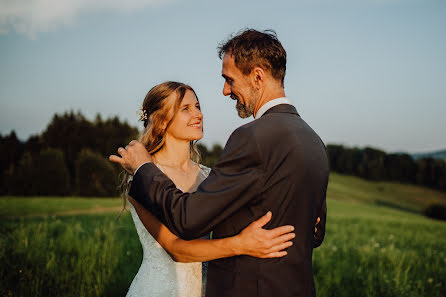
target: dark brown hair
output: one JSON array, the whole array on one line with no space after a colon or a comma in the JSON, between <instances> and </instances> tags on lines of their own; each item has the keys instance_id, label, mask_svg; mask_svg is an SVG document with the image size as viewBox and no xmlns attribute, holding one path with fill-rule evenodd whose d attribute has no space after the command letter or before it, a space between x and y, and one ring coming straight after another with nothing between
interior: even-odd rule
<instances>
[{"instance_id":1,"label":"dark brown hair","mask_svg":"<svg viewBox=\"0 0 446 297\"><path fill-rule=\"evenodd\" d=\"M252 29L246 29L233 36L227 41L219 45L218 50L219 59L223 59L224 54L229 54L234 57L236 67L240 69L244 75L248 75L254 67L260 67L271 72L272 76L283 84L286 70L286 52L279 40L274 30L266 30L262 32Z\"/></svg>"}]
</instances>

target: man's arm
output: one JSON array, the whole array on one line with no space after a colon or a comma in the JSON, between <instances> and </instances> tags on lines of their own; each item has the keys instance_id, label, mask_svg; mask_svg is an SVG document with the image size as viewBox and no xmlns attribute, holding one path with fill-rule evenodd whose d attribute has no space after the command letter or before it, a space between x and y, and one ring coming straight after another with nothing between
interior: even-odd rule
<instances>
[{"instance_id":1,"label":"man's arm","mask_svg":"<svg viewBox=\"0 0 446 297\"><path fill-rule=\"evenodd\" d=\"M314 233L313 244L313 248L317 248L321 245L325 235L325 229L327 212L326 201L324 198L324 202L323 204L319 215L320 219L319 225L318 223L317 226L317 230L315 234Z\"/></svg>"},{"instance_id":2,"label":"man's arm","mask_svg":"<svg viewBox=\"0 0 446 297\"><path fill-rule=\"evenodd\" d=\"M268 223L272 217L270 212L259 219L253 222L240 233L235 236L212 240L206 239L184 240L176 236L152 214L141 206L138 202L129 197L129 201L133 206L136 211L139 218L146 229L169 254L174 261L179 262L200 262L240 255L247 255L259 258L269 258L286 256L287 252L283 250L292 245L291 239L295 237L295 233L289 233L295 229L291 226L284 226L269 230L261 228Z\"/></svg>"},{"instance_id":3,"label":"man's arm","mask_svg":"<svg viewBox=\"0 0 446 297\"><path fill-rule=\"evenodd\" d=\"M172 232L184 239L191 239L200 237L210 232L217 225L232 215L261 192L263 184L263 164L261 160L261 152L254 138L247 129L242 127L236 130L231 136L220 158L208 177L194 193L184 193L177 189L173 182L168 178L152 163L148 163L140 167L134 176L129 195L150 211L157 214L161 213L161 221L165 223Z\"/></svg>"}]
</instances>

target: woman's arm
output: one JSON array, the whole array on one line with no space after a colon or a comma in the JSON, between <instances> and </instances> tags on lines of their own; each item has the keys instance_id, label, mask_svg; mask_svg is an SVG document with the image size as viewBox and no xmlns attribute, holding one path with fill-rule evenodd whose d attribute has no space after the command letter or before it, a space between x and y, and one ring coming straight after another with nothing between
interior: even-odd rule
<instances>
[{"instance_id":1,"label":"woman's arm","mask_svg":"<svg viewBox=\"0 0 446 297\"><path fill-rule=\"evenodd\" d=\"M271 211L258 220L252 223L239 234L235 236L221 239L207 240L209 239L198 239L187 241L180 238L174 234L153 215L135 200L129 197L129 201L134 207L141 221L147 230L169 254L175 262L201 262L244 254L260 258L268 258L281 257L285 256L288 252L282 251L292 245L291 239L295 237L294 233L289 233L294 230L294 226L284 226L276 228L272 230L266 230L261 228L271 219Z\"/></svg>"}]
</instances>

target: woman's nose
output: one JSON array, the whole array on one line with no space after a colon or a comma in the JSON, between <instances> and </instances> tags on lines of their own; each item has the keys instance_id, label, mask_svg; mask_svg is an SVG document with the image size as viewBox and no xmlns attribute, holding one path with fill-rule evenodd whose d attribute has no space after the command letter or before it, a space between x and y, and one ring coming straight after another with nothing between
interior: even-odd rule
<instances>
[{"instance_id":1,"label":"woman's nose","mask_svg":"<svg viewBox=\"0 0 446 297\"><path fill-rule=\"evenodd\" d=\"M203 117L201 110L198 108L195 109L194 117L196 117L200 119L204 118Z\"/></svg>"}]
</instances>

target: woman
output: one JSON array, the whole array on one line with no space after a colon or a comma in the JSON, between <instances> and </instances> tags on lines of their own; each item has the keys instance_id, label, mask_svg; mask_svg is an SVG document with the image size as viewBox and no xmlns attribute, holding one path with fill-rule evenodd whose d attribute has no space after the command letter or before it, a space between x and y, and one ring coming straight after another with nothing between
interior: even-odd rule
<instances>
[{"instance_id":1,"label":"woman","mask_svg":"<svg viewBox=\"0 0 446 297\"><path fill-rule=\"evenodd\" d=\"M202 262L220 258L229 257L243 254L261 258L284 257L286 253L285 249L293 244L290 239L294 238L293 226L283 226L270 231L261 228L271 219L271 212L252 223L236 236L217 240L201 239L185 241L175 235L153 215L145 209L137 202L127 195L131 180L130 176L126 174L123 184L124 209L128 198L130 202L130 209L143 249L143 262L129 289L127 296L178 296L197 297L202 296ZM190 192L195 191L199 184L209 175L210 169L199 164L199 155L194 142L203 137L202 116L198 100L194 91L190 86L176 82L166 82L156 86L149 91L143 103L141 115L145 128L139 139L152 155L155 164L174 182L178 189Z\"/></svg>"}]
</instances>

